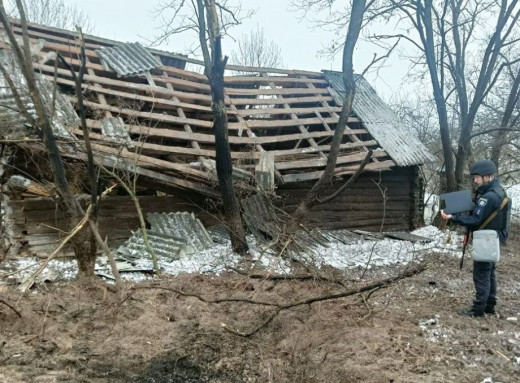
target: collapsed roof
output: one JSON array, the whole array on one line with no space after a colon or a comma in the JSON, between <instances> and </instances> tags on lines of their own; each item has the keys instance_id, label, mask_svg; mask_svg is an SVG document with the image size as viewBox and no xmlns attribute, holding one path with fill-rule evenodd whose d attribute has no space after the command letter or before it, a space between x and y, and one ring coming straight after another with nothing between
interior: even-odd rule
<instances>
[{"instance_id":1,"label":"collapsed roof","mask_svg":"<svg viewBox=\"0 0 520 383\"><path fill-rule=\"evenodd\" d=\"M185 70L186 64L201 66L201 62L179 55L86 35L87 70L82 86L92 146L96 159L107 166L134 171L143 177L169 187L186 189L216 198L219 194L215 187L215 140L212 130L211 94L208 79L194 70ZM334 131L341 110L343 87L340 74L333 72L324 73L290 70L228 66L229 75L225 76L225 99L229 123L228 133L235 176L250 182L261 182L261 174L272 174L276 183L287 183L319 179L324 170ZM397 166L416 165L431 161L432 157L422 143L401 125L395 115L362 77L357 76L358 85L352 113L343 137L335 170L338 177L354 173L369 150L374 152L364 171L385 171ZM59 99L68 100L74 107L77 103L71 74L53 52L57 52L78 71L79 65L79 41L76 33L29 23L29 36L34 49L34 70L49 84L57 83ZM68 138L63 135L60 148L64 157L84 160L87 155L80 149L82 133L77 118L71 121L69 107L57 106L57 117L64 114L68 118L60 124L72 135ZM4 30L0 28L0 50L9 53L10 47ZM12 19L14 34L21 35L21 27L18 21ZM0 114L12 116L12 109L0 107ZM4 91L0 96L9 99L9 95Z\"/></svg>"}]
</instances>

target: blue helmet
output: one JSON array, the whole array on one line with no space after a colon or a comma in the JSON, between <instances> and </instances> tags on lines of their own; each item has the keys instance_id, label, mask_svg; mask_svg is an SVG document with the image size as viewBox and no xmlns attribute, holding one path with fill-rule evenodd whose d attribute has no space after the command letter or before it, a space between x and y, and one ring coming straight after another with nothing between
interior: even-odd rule
<instances>
[{"instance_id":1,"label":"blue helmet","mask_svg":"<svg viewBox=\"0 0 520 383\"><path fill-rule=\"evenodd\" d=\"M485 160L480 160L475 162L470 168L470 174L473 175L481 175L479 176L495 174L497 172L497 168L494 162L490 160L484 159Z\"/></svg>"}]
</instances>

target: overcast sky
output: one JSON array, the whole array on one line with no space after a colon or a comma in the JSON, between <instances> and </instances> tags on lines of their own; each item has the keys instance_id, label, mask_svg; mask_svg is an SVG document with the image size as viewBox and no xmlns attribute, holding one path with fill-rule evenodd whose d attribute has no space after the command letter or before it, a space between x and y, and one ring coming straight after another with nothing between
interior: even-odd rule
<instances>
[{"instance_id":1,"label":"overcast sky","mask_svg":"<svg viewBox=\"0 0 520 383\"><path fill-rule=\"evenodd\" d=\"M325 57L320 57L316 54L329 41L333 38L333 33L320 29L313 29L310 22L299 18L299 12L289 12L289 0L242 0L243 7L250 6L257 11L253 16L231 32L234 37L238 38L259 26L264 32L267 40L273 41L280 47L285 68L319 71L324 69L341 70L341 53L332 60ZM146 38L151 39L160 32L157 29L159 21L153 17L152 11L157 7L159 0L64 0L68 3L82 9L89 18L93 27L92 34L115 40L133 42L137 41L147 44ZM367 78L384 98L392 98L393 93L398 91L405 69L402 64L390 64L377 75L368 75ZM187 34L182 37L171 39L169 43L158 47L165 50L184 54L196 41L194 36ZM361 72L374 55L374 48L360 42L354 61L355 72ZM230 56L236 44L230 37L224 40L224 54Z\"/></svg>"}]
</instances>

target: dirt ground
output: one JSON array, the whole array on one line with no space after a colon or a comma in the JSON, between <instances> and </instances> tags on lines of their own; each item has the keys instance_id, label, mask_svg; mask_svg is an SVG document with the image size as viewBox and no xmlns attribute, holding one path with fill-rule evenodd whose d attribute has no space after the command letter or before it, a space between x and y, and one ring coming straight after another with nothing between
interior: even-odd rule
<instances>
[{"instance_id":1,"label":"dirt ground","mask_svg":"<svg viewBox=\"0 0 520 383\"><path fill-rule=\"evenodd\" d=\"M460 316L456 312L470 305L473 294L470 259L459 272L458 259L448 255L430 255L426 271L377 290L342 298L317 302L282 311L251 337L243 337L228 331L247 332L264 323L275 310L272 306L252 304L243 300L286 303L343 291L338 284L313 280L266 280L250 278L233 273L218 276L184 275L162 280L154 287L149 284L125 285L125 291L117 293L102 282L89 286L75 282L40 285L22 297L13 285L0 288L0 383L29 382L33 383L74 382L104 383L277 382L283 383L314 382L340 383L347 382L385 383L400 382L520 382L520 328L517 319L520 314L520 232L516 234L505 249L498 267L500 298L499 315L476 320ZM399 273L394 267L373 272L369 278L385 277ZM240 298L235 301L215 303L203 302L225 298ZM352 279L362 274L360 270L352 272ZM20 317L7 304L18 310Z\"/></svg>"}]
</instances>

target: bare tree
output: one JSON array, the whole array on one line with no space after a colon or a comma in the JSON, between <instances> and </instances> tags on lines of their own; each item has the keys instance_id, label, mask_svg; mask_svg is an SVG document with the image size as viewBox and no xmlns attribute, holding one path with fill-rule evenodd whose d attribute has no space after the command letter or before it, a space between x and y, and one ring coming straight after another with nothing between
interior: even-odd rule
<instances>
[{"instance_id":1,"label":"bare tree","mask_svg":"<svg viewBox=\"0 0 520 383\"><path fill-rule=\"evenodd\" d=\"M198 0L191 2L191 8L182 0L174 0L162 5L158 11L165 21L163 33L157 40L165 40L173 35L188 31L196 31L197 33L204 62L204 72L210 83L212 99L213 126L216 148L216 170L223 202L223 208L230 234L233 249L240 254L245 254L248 248L240 211L240 205L234 187L232 175L233 167L228 137L228 123L227 112L224 99L224 73L228 58L222 56L222 37L229 26L240 23L236 12L240 9L229 7L226 0L219 2L212 0ZM171 12L172 19L164 19L166 12Z\"/></svg>"},{"instance_id":2,"label":"bare tree","mask_svg":"<svg viewBox=\"0 0 520 383\"><path fill-rule=\"evenodd\" d=\"M33 128L42 132L43 141L48 157L58 195L58 206L70 219L70 229L74 228L83 218L84 212L72 192L68 181L66 177L63 163L61 159L59 148L53 133L50 112L41 95L39 83L32 65L32 59L31 48L27 30L27 25L22 0L16 0L23 33L23 45L19 44L14 34L2 1L0 1L0 19L6 32L11 45L14 57L25 81L26 94L34 105L35 117L28 110L26 104L22 101L22 95L20 91L20 84L15 84L3 64L0 65L0 69L8 84L19 109ZM93 277L96 254L95 238L91 230L83 230L82 225L72 240L79 271L77 276L89 278ZM95 188L91 193L96 193Z\"/></svg>"},{"instance_id":3,"label":"bare tree","mask_svg":"<svg viewBox=\"0 0 520 383\"><path fill-rule=\"evenodd\" d=\"M92 29L89 18L84 12L73 5L68 4L63 0L24 0L25 16L28 21L39 24L63 29L74 30L77 26L81 26L84 32L88 32ZM21 18L15 1L9 0L7 6L8 14L16 18Z\"/></svg>"},{"instance_id":4,"label":"bare tree","mask_svg":"<svg viewBox=\"0 0 520 383\"><path fill-rule=\"evenodd\" d=\"M245 66L256 67L281 68L283 64L281 51L277 44L273 41L268 41L263 30L257 26L256 30L251 30L248 35L243 35L238 41L238 50L232 52L231 61L232 64Z\"/></svg>"},{"instance_id":5,"label":"bare tree","mask_svg":"<svg viewBox=\"0 0 520 383\"><path fill-rule=\"evenodd\" d=\"M493 135L493 141L491 147L491 154L490 158L497 164L500 164L500 158L504 147L511 136L510 132L513 131L518 135L518 127L520 116L519 110L520 92L520 64L508 71L508 89L507 98L505 106L503 109L502 116L500 120L499 128Z\"/></svg>"},{"instance_id":6,"label":"bare tree","mask_svg":"<svg viewBox=\"0 0 520 383\"><path fill-rule=\"evenodd\" d=\"M396 16L401 17L402 33L398 33L372 36L378 41L397 39L405 39L421 54L413 59L414 66L424 68L430 80L439 119L439 125L443 151L447 190L454 190L464 183L464 172L467 160L471 153L471 140L474 124L481 106L504 69L513 63L504 59L501 54L506 47L514 42L514 32L517 28L520 11L518 0L505 1L469 0L445 0L441 1L429 0L401 1L392 0L382 5L373 15ZM452 135L454 130L458 131L456 149L452 145ZM455 117L458 129L452 129L450 117ZM416 32L415 36L409 34L410 28Z\"/></svg>"},{"instance_id":7,"label":"bare tree","mask_svg":"<svg viewBox=\"0 0 520 383\"><path fill-rule=\"evenodd\" d=\"M520 166L520 162L518 158L519 148L517 144L520 138L520 62L507 68L485 101L476 121L474 131L471 138L473 153L485 154L499 166L499 173L505 180L509 179L514 182L513 176L517 173Z\"/></svg>"},{"instance_id":8,"label":"bare tree","mask_svg":"<svg viewBox=\"0 0 520 383\"><path fill-rule=\"evenodd\" d=\"M502 54L508 47L517 43L516 34L520 9L518 0L372 0L368 2L363 30L366 38L381 47L388 49L398 41L408 41L412 54L408 49L405 54L418 78L425 77L429 79L437 110L442 147L447 189L454 190L464 183L464 172L467 160L471 153L471 140L474 124L483 103L503 71L517 60L506 59ZM321 11L328 11L328 17L318 25L323 28L338 30L345 28L346 12L344 7L333 7L338 2L313 0L292 0L293 4L311 15ZM329 51L334 52L338 47L336 42L332 42ZM381 32L383 24L388 31L391 27L391 32ZM379 20L377 29L372 27Z\"/></svg>"},{"instance_id":9,"label":"bare tree","mask_svg":"<svg viewBox=\"0 0 520 383\"><path fill-rule=\"evenodd\" d=\"M434 100L430 97L426 98L418 94L411 93L404 97L399 98L391 104L391 107L398 117L400 122L405 126L408 131L414 132L416 136L428 149L434 156L436 161L426 164L421 167L421 171L423 176L425 190L431 193L439 194L442 190L439 175L439 171L442 167L443 160L442 155L442 146L438 126L438 117Z\"/></svg>"},{"instance_id":10,"label":"bare tree","mask_svg":"<svg viewBox=\"0 0 520 383\"><path fill-rule=\"evenodd\" d=\"M343 49L343 81L346 92L346 94L339 120L336 126L326 166L322 175L298 206L289 222L288 221L284 240L289 240L305 219L310 209L314 206L325 201L333 198L345 188L342 187L332 195L324 199L320 199L320 195L331 182L333 177L340 145L347 123L348 117L352 110L352 106L355 93L355 82L353 68L353 57L354 51L361 29L365 11L366 4L366 0L354 0L352 4L349 19L348 28ZM347 182L349 183L353 182L371 156L371 152L368 152L367 156L358 170Z\"/></svg>"}]
</instances>

